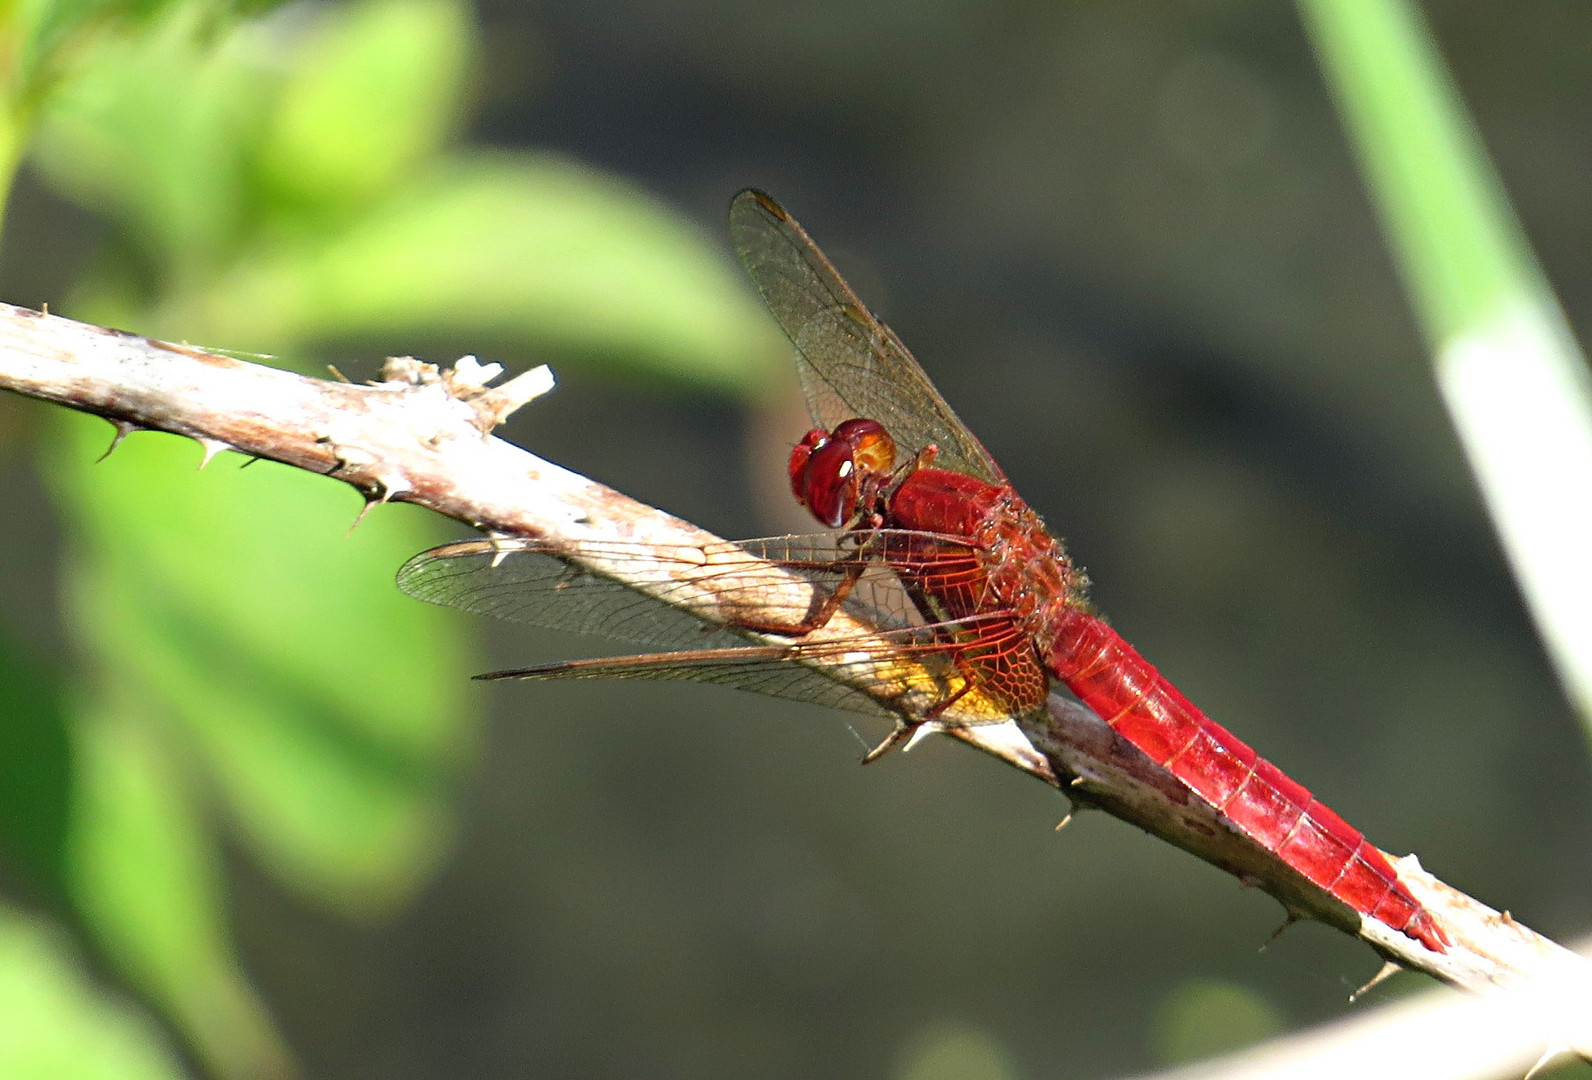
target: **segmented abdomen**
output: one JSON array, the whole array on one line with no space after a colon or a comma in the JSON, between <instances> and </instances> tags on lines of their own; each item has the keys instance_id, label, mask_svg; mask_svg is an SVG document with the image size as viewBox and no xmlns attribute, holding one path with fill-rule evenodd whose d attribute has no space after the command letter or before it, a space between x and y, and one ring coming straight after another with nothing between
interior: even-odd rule
<instances>
[{"instance_id":1,"label":"segmented abdomen","mask_svg":"<svg viewBox=\"0 0 1592 1080\"><path fill-rule=\"evenodd\" d=\"M1445 952L1449 939L1421 904L1402 886L1387 859L1352 826L1241 741L1208 718L1109 626L1086 612L1070 608L1061 617L1049 653L1054 674L1114 730L1178 778L1252 840L1359 913L1379 920L1437 952Z\"/></svg>"}]
</instances>

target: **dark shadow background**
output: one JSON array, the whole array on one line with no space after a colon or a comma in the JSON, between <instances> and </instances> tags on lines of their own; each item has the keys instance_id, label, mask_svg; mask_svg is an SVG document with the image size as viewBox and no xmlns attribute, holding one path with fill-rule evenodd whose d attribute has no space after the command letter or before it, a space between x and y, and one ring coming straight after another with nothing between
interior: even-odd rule
<instances>
[{"instance_id":1,"label":"dark shadow background","mask_svg":"<svg viewBox=\"0 0 1592 1080\"><path fill-rule=\"evenodd\" d=\"M718 234L733 191L752 183L779 196L910 344L948 398L1094 575L1096 599L1121 630L1200 704L1393 852L1416 851L1439 876L1553 936L1575 936L1592 924L1592 815L1585 744L1537 644L1434 389L1415 326L1301 29L1287 4L1063 3L487 2L480 142L557 150L630 178ZM344 1080L449 1077L896 1077L919 1043L950 1025L979 1030L1004 1050L1012 1077L1104 1076L1157 1063L1169 1001L1194 980L1222 979L1253 993L1291 1027L1333 1018L1380 962L1366 947L1318 926L1298 927L1258 953L1283 914L1270 898L1101 814L1052 834L1066 804L1051 791L940 740L867 770L841 716L709 687L497 686L483 766L467 793L458 850L415 910L391 927L352 927L287 899L239 860L235 902L248 960L312 1075ZM1592 315L1591 9L1577 3L1426 4L1440 42L1572 321L1585 333ZM791 407L751 409L564 365L561 388L511 423L509 439L726 535L804 528L783 501L778 460L803 426ZM25 193L10 242L37 256L13 300L46 297L84 249L85 224ZM494 626L482 669L582 653L591 643ZM18 538L41 530L42 502L17 473L3 479ZM1585 478L1566 478L1566 498L1587 497ZM48 595L17 572L19 596Z\"/></svg>"}]
</instances>

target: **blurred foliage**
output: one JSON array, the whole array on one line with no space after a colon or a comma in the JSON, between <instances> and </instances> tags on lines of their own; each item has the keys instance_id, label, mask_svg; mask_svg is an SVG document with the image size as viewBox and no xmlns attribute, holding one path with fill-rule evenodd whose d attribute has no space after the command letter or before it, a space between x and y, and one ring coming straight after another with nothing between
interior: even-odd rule
<instances>
[{"instance_id":1,"label":"blurred foliage","mask_svg":"<svg viewBox=\"0 0 1592 1080\"><path fill-rule=\"evenodd\" d=\"M49 1078L53 1080L174 1080L185 1075L171 1051L136 1012L102 992L59 929L40 919L0 906L0 1075L18 1078Z\"/></svg>"},{"instance_id":2,"label":"blurred foliage","mask_svg":"<svg viewBox=\"0 0 1592 1080\"><path fill-rule=\"evenodd\" d=\"M1153 1036L1158 1046L1158 1056L1164 1064L1177 1064L1194 1061L1234 1051L1282 1033L1287 1027L1274 1005L1251 989L1231 982L1213 979L1198 979L1179 986L1167 997L1156 1020Z\"/></svg>"},{"instance_id":3,"label":"blurred foliage","mask_svg":"<svg viewBox=\"0 0 1592 1080\"><path fill-rule=\"evenodd\" d=\"M569 354L739 395L754 391L784 355L776 333L712 244L626 184L552 155L470 153L449 148L465 108L477 44L465 9L449 0L389 0L345 7L284 11L209 44L195 32L193 8L181 8L144 37L108 42L56 98L40 138L38 160L53 186L118 224L121 264L73 309L111 323L133 317L153 333L293 356L319 342L376 334L399 340L469 337L540 353Z\"/></svg>"},{"instance_id":4,"label":"blurred foliage","mask_svg":"<svg viewBox=\"0 0 1592 1080\"><path fill-rule=\"evenodd\" d=\"M137 436L97 468L69 468L92 460L103 445L103 423L70 415L61 474L83 555L70 557L68 610L113 694L146 696L180 726L180 746L200 756L255 852L299 892L352 913L386 911L404 902L426 875L442 838L448 790L468 747L462 681L468 671L465 649L451 622L392 595L389 571L429 538L430 524L410 507L376 515L345 538L359 499L341 487L269 462L245 469L233 454L196 474L197 446L170 436Z\"/></svg>"},{"instance_id":5,"label":"blurred foliage","mask_svg":"<svg viewBox=\"0 0 1592 1080\"><path fill-rule=\"evenodd\" d=\"M0 176L7 190L21 158L26 154L41 108L50 103L63 84L69 84L111 39L168 16L173 9L173 0L17 0L0 6ZM190 14L208 30L220 27L236 12L264 10L277 0L244 0L240 3L219 2L191 7Z\"/></svg>"},{"instance_id":6,"label":"blurred foliage","mask_svg":"<svg viewBox=\"0 0 1592 1080\"><path fill-rule=\"evenodd\" d=\"M102 694L82 701L71 719L76 763L72 834L68 854L68 887L75 906L101 950L124 978L148 997L191 1044L196 1055L217 1076L283 1076L291 1073L285 1048L239 968L226 922L216 841L200 809L192 777L161 728L161 701L138 684L115 684Z\"/></svg>"},{"instance_id":7,"label":"blurred foliage","mask_svg":"<svg viewBox=\"0 0 1592 1080\"><path fill-rule=\"evenodd\" d=\"M406 600L391 585L392 568L439 535L421 512L384 507L345 539L361 501L343 488L267 462L243 472L231 456L198 473L199 449L169 435L137 435L99 465L109 434L102 422L74 414L56 423L46 463L73 545L63 568L67 623L78 652L70 691L0 642L0 675L11 675L0 770L0 845L35 896L73 912L106 964L154 1006L207 1071L227 1078L293 1074L291 1056L240 966L228 923L215 817L222 810L245 849L278 881L311 903L357 917L386 916L404 907L432 873L449 836L451 792L475 744L466 645L452 614ZM32 29L11 28L34 81L12 91L12 122L24 131L22 95L41 104L36 161L47 184L112 225L103 257L66 306L70 315L164 337L269 351L306 371L318 344L373 338L494 343L523 352L549 351L749 395L780 355L777 338L712 246L632 188L550 155L472 154L451 149L468 107L478 45L470 10L452 0L394 0L282 10L264 19L233 21L226 7L184 0L137 7L32 5ZM148 1048L128 1038L124 1075L138 1075Z\"/></svg>"},{"instance_id":8,"label":"blurred foliage","mask_svg":"<svg viewBox=\"0 0 1592 1080\"><path fill-rule=\"evenodd\" d=\"M0 635L0 707L0 857L22 888L56 904L62 899L73 761L66 724L66 706L53 671L8 635Z\"/></svg>"},{"instance_id":9,"label":"blurred foliage","mask_svg":"<svg viewBox=\"0 0 1592 1080\"><path fill-rule=\"evenodd\" d=\"M1006 1048L988 1033L964 1024L941 1023L918 1033L903 1049L899 1066L893 1075L899 1080L1012 1080L1020 1075Z\"/></svg>"}]
</instances>

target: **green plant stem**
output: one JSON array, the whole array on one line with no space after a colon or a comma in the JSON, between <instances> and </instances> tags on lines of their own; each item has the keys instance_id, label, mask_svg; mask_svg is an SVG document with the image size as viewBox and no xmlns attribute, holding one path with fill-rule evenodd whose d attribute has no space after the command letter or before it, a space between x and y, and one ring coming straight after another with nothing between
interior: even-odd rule
<instances>
[{"instance_id":1,"label":"green plant stem","mask_svg":"<svg viewBox=\"0 0 1592 1080\"><path fill-rule=\"evenodd\" d=\"M1592 560L1585 557L1592 516L1592 389L1585 363L1418 10L1404 0L1299 0L1302 16L1346 126L1432 356L1436 378L1520 586L1564 687L1592 737Z\"/></svg>"}]
</instances>

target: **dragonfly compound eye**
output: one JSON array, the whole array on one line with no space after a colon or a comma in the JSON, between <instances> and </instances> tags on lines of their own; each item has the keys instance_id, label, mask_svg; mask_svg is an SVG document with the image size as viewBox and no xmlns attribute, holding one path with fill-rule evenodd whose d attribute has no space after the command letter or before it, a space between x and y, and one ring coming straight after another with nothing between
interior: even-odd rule
<instances>
[{"instance_id":1,"label":"dragonfly compound eye","mask_svg":"<svg viewBox=\"0 0 1592 1080\"><path fill-rule=\"evenodd\" d=\"M881 423L875 420L858 418L846 421L836 428L832 435L833 441L847 444L850 448L850 456L860 475L886 476L894 469L897 449L893 439Z\"/></svg>"},{"instance_id":2,"label":"dragonfly compound eye","mask_svg":"<svg viewBox=\"0 0 1592 1080\"><path fill-rule=\"evenodd\" d=\"M808 508L820 522L832 528L842 527L864 509L861 504L879 485L867 481L888 475L895 463L895 443L881 425L871 420L856 419L843 422L831 434L815 428L792 450L790 472L793 490L799 502Z\"/></svg>"}]
</instances>

